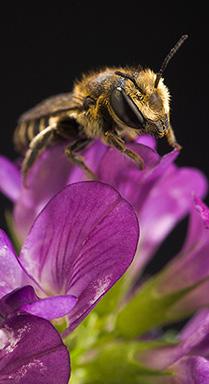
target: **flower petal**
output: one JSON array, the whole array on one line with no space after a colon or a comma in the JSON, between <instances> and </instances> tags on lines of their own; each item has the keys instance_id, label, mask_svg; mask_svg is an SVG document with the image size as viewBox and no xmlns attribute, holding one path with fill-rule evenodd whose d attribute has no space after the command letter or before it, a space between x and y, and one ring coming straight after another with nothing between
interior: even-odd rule
<instances>
[{"instance_id":1,"label":"flower petal","mask_svg":"<svg viewBox=\"0 0 209 384\"><path fill-rule=\"evenodd\" d=\"M205 178L202 173L197 170L188 168L178 169L172 164L178 155L178 151L174 150L164 156L160 159L158 154L149 148L139 144L132 144L130 148L141 155L144 159L146 168L142 171L138 170L133 161L127 159L116 151L110 150L104 155L99 168L99 175L102 180L109 183L118 189L122 195L134 206L138 214L141 230L141 236L138 251L131 269L131 278L133 278L133 274L137 275L142 268L151 258L159 245L180 219L188 212L192 202L192 193L202 196L205 192L207 187L207 183Z\"/></svg>"},{"instance_id":2,"label":"flower petal","mask_svg":"<svg viewBox=\"0 0 209 384\"><path fill-rule=\"evenodd\" d=\"M101 160L103 156L107 151L108 149L109 148L98 140L96 140L82 152L82 156L85 158L85 162L92 171L96 174L97 174L98 165L99 165ZM71 171L68 179L67 184L70 184L81 181L86 181L87 177L84 172L80 167L76 166L74 166Z\"/></svg>"},{"instance_id":3,"label":"flower petal","mask_svg":"<svg viewBox=\"0 0 209 384\"><path fill-rule=\"evenodd\" d=\"M50 320L64 316L70 312L77 302L77 298L71 295L60 296L50 297L42 299L38 298L32 286L24 286L13 291L3 297L0 301L0 312L1 316L5 317L13 313L18 312L26 312L32 315L38 316L48 320Z\"/></svg>"},{"instance_id":4,"label":"flower petal","mask_svg":"<svg viewBox=\"0 0 209 384\"><path fill-rule=\"evenodd\" d=\"M86 179L84 172L78 167L73 166L73 165L65 155L64 149L66 145L56 145L44 151L30 170L27 181L27 189L22 185L21 195L17 202L14 215L15 219L15 222L18 232L22 239L25 238L35 218L42 209L55 194L63 189L65 185L73 182L82 181ZM99 160L107 149L106 146L99 142L95 142L83 152L86 162L91 169L96 172L96 168Z\"/></svg>"},{"instance_id":5,"label":"flower petal","mask_svg":"<svg viewBox=\"0 0 209 384\"><path fill-rule=\"evenodd\" d=\"M194 357L190 357L184 358L171 368L175 373L175 377L172 378L167 380L166 383L173 384L204 384L209 383L209 361L206 359L202 357L196 356L192 356Z\"/></svg>"},{"instance_id":6,"label":"flower petal","mask_svg":"<svg viewBox=\"0 0 209 384\"><path fill-rule=\"evenodd\" d=\"M194 196L194 204L197 211L199 212L203 222L206 228L209 229L209 210L207 206L196 196Z\"/></svg>"},{"instance_id":7,"label":"flower petal","mask_svg":"<svg viewBox=\"0 0 209 384\"><path fill-rule=\"evenodd\" d=\"M0 301L0 312L1 316L6 317L21 310L22 307L27 304L38 300L38 299L32 286L24 286L24 287L15 289L3 297Z\"/></svg>"},{"instance_id":8,"label":"flower petal","mask_svg":"<svg viewBox=\"0 0 209 384\"><path fill-rule=\"evenodd\" d=\"M193 206L191 212L188 232L187 235L186 240L182 249L182 253L187 254L191 253L191 249L196 249L201 247L202 243L203 243L207 242L209 225L209 210L207 206L201 201L197 195L193 195Z\"/></svg>"},{"instance_id":9,"label":"flower petal","mask_svg":"<svg viewBox=\"0 0 209 384\"><path fill-rule=\"evenodd\" d=\"M118 151L114 149L110 148L103 157L99 166L98 171L99 179L115 187L121 194L125 198L132 204L138 212L152 185L156 178L152 172L154 167L159 164L160 158L158 154L153 149L141 144L134 143L129 145L129 148L142 157L145 164L145 169L141 170L137 167L133 160L129 159Z\"/></svg>"},{"instance_id":10,"label":"flower petal","mask_svg":"<svg viewBox=\"0 0 209 384\"><path fill-rule=\"evenodd\" d=\"M166 369L171 366L172 366L186 356L197 355L204 356L208 356L209 344L209 310L202 310L198 315L194 316L184 328L180 334L178 338L178 344L169 346L152 349L145 351L141 356L141 361L148 366L154 369Z\"/></svg>"},{"instance_id":11,"label":"flower petal","mask_svg":"<svg viewBox=\"0 0 209 384\"><path fill-rule=\"evenodd\" d=\"M18 315L7 320L1 325L0 334L0 383L32 384L36 383L43 384L67 384L69 379L70 369L69 355L67 349L62 342L61 338L53 326L47 321L38 317L27 315Z\"/></svg>"},{"instance_id":12,"label":"flower petal","mask_svg":"<svg viewBox=\"0 0 209 384\"><path fill-rule=\"evenodd\" d=\"M41 210L52 197L65 186L71 169L71 166L69 161L64 154L64 145L58 145L45 150L37 160L29 172L27 180L27 187L21 186L21 195L16 204L14 214L14 219L16 227L21 238L25 238L35 218Z\"/></svg>"},{"instance_id":13,"label":"flower petal","mask_svg":"<svg viewBox=\"0 0 209 384\"><path fill-rule=\"evenodd\" d=\"M0 191L4 193L8 198L14 202L16 202L20 194L21 184L21 179L20 172L16 166L11 162L9 160L2 156L0 156Z\"/></svg>"},{"instance_id":14,"label":"flower petal","mask_svg":"<svg viewBox=\"0 0 209 384\"><path fill-rule=\"evenodd\" d=\"M172 168L173 169L168 170L153 188L142 208L140 212L140 216L141 238L139 248L139 256L137 269L140 270L150 259L161 243L175 226L178 221L183 218L192 206L193 194L200 196L205 194L207 187L206 179L200 171L190 168Z\"/></svg>"},{"instance_id":15,"label":"flower petal","mask_svg":"<svg viewBox=\"0 0 209 384\"><path fill-rule=\"evenodd\" d=\"M157 144L156 140L153 136L149 135L141 135L137 138L136 142L140 144L143 144L153 149L156 149Z\"/></svg>"},{"instance_id":16,"label":"flower petal","mask_svg":"<svg viewBox=\"0 0 209 384\"><path fill-rule=\"evenodd\" d=\"M209 261L208 257L209 249L209 228L205 224L205 214L208 209L204 204L204 215L202 215L202 211L196 209L196 206L193 206L190 218L190 224L186 241L180 253L180 256L173 259L161 276L160 291L165 290L166 292L179 290L196 283L209 276Z\"/></svg>"},{"instance_id":17,"label":"flower petal","mask_svg":"<svg viewBox=\"0 0 209 384\"><path fill-rule=\"evenodd\" d=\"M208 356L209 344L209 310L205 308L201 310L191 318L181 332L180 335L181 344L185 343L184 344L188 351L193 354L205 356Z\"/></svg>"},{"instance_id":18,"label":"flower petal","mask_svg":"<svg viewBox=\"0 0 209 384\"><path fill-rule=\"evenodd\" d=\"M70 295L66 295L64 296L59 296L51 297L32 302L33 303L23 305L21 306L21 310L25 311L30 314L38 316L48 320L52 320L56 318L62 317L68 314L72 309L75 305L77 301L77 297Z\"/></svg>"},{"instance_id":19,"label":"flower petal","mask_svg":"<svg viewBox=\"0 0 209 384\"><path fill-rule=\"evenodd\" d=\"M99 182L82 182L68 186L51 200L36 220L20 254L21 263L31 276L41 285L44 290L57 295L69 294L77 297L78 301L70 315L71 329L75 327L112 285L121 277L128 267L134 256L138 239L138 221L132 207L111 187Z\"/></svg>"},{"instance_id":20,"label":"flower petal","mask_svg":"<svg viewBox=\"0 0 209 384\"><path fill-rule=\"evenodd\" d=\"M161 285L160 290L177 290L192 284L199 284L196 288L191 291L187 296L177 303L173 310L182 313L191 313L195 310L208 306L209 302L208 294L209 284L209 262L208 258L209 248L209 237L208 216L209 210L207 206L196 197L195 196L193 208L191 212L188 232L186 240L181 252L180 257L173 259L173 261L167 268L162 276Z\"/></svg>"},{"instance_id":21,"label":"flower petal","mask_svg":"<svg viewBox=\"0 0 209 384\"><path fill-rule=\"evenodd\" d=\"M0 230L0 298L6 294L16 288L22 285L22 277L23 273L19 264L16 256L14 252L13 247L4 231Z\"/></svg>"}]
</instances>

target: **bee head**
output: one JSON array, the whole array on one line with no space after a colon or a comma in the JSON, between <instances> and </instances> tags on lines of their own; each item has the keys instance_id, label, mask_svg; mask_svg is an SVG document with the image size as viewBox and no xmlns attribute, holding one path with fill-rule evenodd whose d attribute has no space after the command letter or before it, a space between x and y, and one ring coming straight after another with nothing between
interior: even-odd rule
<instances>
[{"instance_id":1,"label":"bee head","mask_svg":"<svg viewBox=\"0 0 209 384\"><path fill-rule=\"evenodd\" d=\"M118 76L118 80L111 91L110 98L110 104L111 114L116 123L122 128L130 128L134 129L140 133L149 133L158 137L162 137L167 134L169 127L169 103L170 97L168 89L163 82L162 75L169 62L179 48L183 43L187 37L187 35L183 35L177 43L171 50L164 60L159 72L156 74L150 69L131 70L122 72L123 71L117 71L114 73Z\"/></svg>"},{"instance_id":2,"label":"bee head","mask_svg":"<svg viewBox=\"0 0 209 384\"><path fill-rule=\"evenodd\" d=\"M168 117L169 115L169 93L167 88L163 83L162 78L156 90L154 86L156 77L155 73L149 69L141 70L138 74L131 75L117 71L116 75L120 76L118 85L111 90L110 99L111 114L117 125L125 129L129 128L138 131L138 133L150 133L158 137L162 137L167 132L169 121Z\"/></svg>"}]
</instances>

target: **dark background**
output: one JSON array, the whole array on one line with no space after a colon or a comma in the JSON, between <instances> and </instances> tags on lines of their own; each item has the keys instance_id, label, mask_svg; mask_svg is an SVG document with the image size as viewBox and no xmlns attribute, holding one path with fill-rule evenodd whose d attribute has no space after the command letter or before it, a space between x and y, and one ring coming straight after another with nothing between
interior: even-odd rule
<instances>
[{"instance_id":1,"label":"dark background","mask_svg":"<svg viewBox=\"0 0 209 384\"><path fill-rule=\"evenodd\" d=\"M1 104L0 153L12 158L16 157L12 142L12 135L18 116L41 100L51 95L71 90L74 79L79 77L82 72L106 65L117 65L140 64L150 67L154 70L158 70L165 55L183 33L189 33L189 38L166 70L165 81L172 95L171 113L172 123L178 140L183 146L183 150L177 162L181 165L187 165L201 168L209 177L208 146L208 130L209 126L208 111L208 30L206 16L208 10L190 5L181 6L175 2L155 2L155 6L152 2L116 1L73 1L63 2L59 1L48 8L43 9L44 4L34 2L9 4L8 9L1 10L0 35L1 59L0 85ZM171 240L174 247L180 242L183 230L180 228ZM7 202L1 195L0 202L1 225L2 225L4 208ZM159 145L159 150L164 153L170 149L161 141Z\"/></svg>"}]
</instances>

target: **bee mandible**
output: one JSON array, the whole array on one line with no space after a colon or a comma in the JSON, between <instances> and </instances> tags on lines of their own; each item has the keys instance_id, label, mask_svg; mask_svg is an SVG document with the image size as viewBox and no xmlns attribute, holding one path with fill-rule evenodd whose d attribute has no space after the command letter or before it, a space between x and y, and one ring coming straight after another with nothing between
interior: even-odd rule
<instances>
[{"instance_id":1,"label":"bee mandible","mask_svg":"<svg viewBox=\"0 0 209 384\"><path fill-rule=\"evenodd\" d=\"M143 159L133 151L128 148L127 143L142 134L151 134L158 138L165 137L171 147L180 149L170 122L170 98L169 91L163 80L162 76L170 60L188 36L184 34L178 41L165 58L159 71L155 74L150 68L134 67L109 67L83 76L80 81L75 82L72 92L58 95L45 100L21 116L14 134L14 140L17 150L24 155L22 170L24 179L32 165L44 149L63 140L66 142L65 153L72 163L76 164L82 168L91 179L95 176L86 164L80 152L91 143L93 139L98 138L104 143L117 149L130 158L141 168L143 168Z\"/></svg>"}]
</instances>

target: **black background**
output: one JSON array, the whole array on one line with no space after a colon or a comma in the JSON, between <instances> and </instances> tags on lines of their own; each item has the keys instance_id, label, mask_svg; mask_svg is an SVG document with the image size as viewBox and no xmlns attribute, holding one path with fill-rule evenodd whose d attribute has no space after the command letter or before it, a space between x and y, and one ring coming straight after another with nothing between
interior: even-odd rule
<instances>
[{"instance_id":1,"label":"black background","mask_svg":"<svg viewBox=\"0 0 209 384\"><path fill-rule=\"evenodd\" d=\"M189 38L166 69L165 81L170 90L172 96L171 111L172 124L179 142L183 145L183 150L178 160L178 164L201 168L209 177L208 148L208 44L207 10L190 5L180 5L175 2L159 2L151 3L128 1L124 2L120 1L72 1L64 2L58 1L43 10L44 3L33 2L13 4L1 11L0 34L1 60L0 82L1 98L0 106L1 116L0 153L15 158L15 154L12 143L12 135L18 116L41 100L51 95L71 90L74 79L79 77L82 72L108 65L114 65L141 64L157 71L165 55L183 33L189 33ZM6 199L1 196L0 204L1 222L3 222L3 215ZM159 144L159 149L163 154L170 149L162 140ZM180 241L179 231L172 244Z\"/></svg>"}]
</instances>

